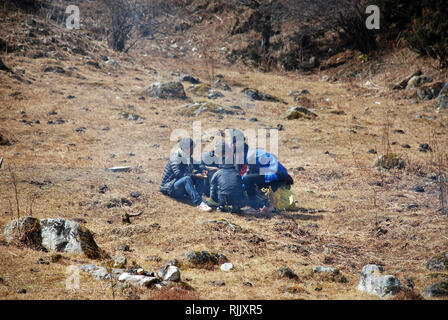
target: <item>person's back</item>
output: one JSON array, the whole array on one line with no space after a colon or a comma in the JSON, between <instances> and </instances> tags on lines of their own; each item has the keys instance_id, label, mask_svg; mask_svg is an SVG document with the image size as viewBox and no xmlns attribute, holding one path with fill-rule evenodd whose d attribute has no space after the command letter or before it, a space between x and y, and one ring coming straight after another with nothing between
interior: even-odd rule
<instances>
[{"instance_id":1,"label":"person's back","mask_svg":"<svg viewBox=\"0 0 448 320\"><path fill-rule=\"evenodd\" d=\"M238 211L243 205L243 192L242 181L240 173L233 165L221 165L219 170L215 173L211 181L210 186L210 194L213 200L219 204L220 210L226 205L232 205L232 211Z\"/></svg>"}]
</instances>

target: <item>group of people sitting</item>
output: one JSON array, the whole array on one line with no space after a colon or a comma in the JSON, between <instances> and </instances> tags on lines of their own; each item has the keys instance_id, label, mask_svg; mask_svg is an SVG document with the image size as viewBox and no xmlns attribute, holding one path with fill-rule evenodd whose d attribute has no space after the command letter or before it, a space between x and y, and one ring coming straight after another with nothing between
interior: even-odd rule
<instances>
[{"instance_id":1,"label":"group of people sitting","mask_svg":"<svg viewBox=\"0 0 448 320\"><path fill-rule=\"evenodd\" d=\"M275 209L263 191L270 187L274 193L281 186L293 184L293 180L287 171L275 156L261 149L253 149L249 147L242 131L235 129L231 129L231 146L223 140L216 141L214 150L201 154L201 161L194 162L192 157L195 145L194 141L187 137L180 140L176 151L172 153L164 170L160 188L162 193L179 200L189 200L202 211L212 211L210 205L204 200L203 195L210 197L218 205L217 210L225 212L229 210L234 213L254 214L260 212L264 214L272 213ZM243 207L249 207L243 211Z\"/></svg>"}]
</instances>

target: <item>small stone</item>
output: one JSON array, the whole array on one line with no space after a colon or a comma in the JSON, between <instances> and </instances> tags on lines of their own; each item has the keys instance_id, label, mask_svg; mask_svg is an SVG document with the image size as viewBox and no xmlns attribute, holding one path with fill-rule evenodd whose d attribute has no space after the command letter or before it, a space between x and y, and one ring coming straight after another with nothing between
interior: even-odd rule
<instances>
[{"instance_id":1,"label":"small stone","mask_svg":"<svg viewBox=\"0 0 448 320\"><path fill-rule=\"evenodd\" d=\"M419 147L419 151L422 152L432 152L432 148L426 143L422 144L420 144Z\"/></svg>"},{"instance_id":2,"label":"small stone","mask_svg":"<svg viewBox=\"0 0 448 320\"><path fill-rule=\"evenodd\" d=\"M295 169L298 171L305 171L305 168L300 166Z\"/></svg>"},{"instance_id":3,"label":"small stone","mask_svg":"<svg viewBox=\"0 0 448 320\"><path fill-rule=\"evenodd\" d=\"M140 192L132 192L131 191L130 196L134 198L138 198L142 195L141 194Z\"/></svg>"},{"instance_id":4,"label":"small stone","mask_svg":"<svg viewBox=\"0 0 448 320\"><path fill-rule=\"evenodd\" d=\"M118 257L113 258L112 263L112 267L115 268L121 269L125 267L127 263L127 261L126 257L122 256L118 256Z\"/></svg>"},{"instance_id":5,"label":"small stone","mask_svg":"<svg viewBox=\"0 0 448 320\"><path fill-rule=\"evenodd\" d=\"M368 153L373 154L377 154L377 151L373 149L370 149L368 152Z\"/></svg>"},{"instance_id":6,"label":"small stone","mask_svg":"<svg viewBox=\"0 0 448 320\"><path fill-rule=\"evenodd\" d=\"M416 192L422 193L426 191L425 190L422 186L415 186L412 190Z\"/></svg>"},{"instance_id":7,"label":"small stone","mask_svg":"<svg viewBox=\"0 0 448 320\"><path fill-rule=\"evenodd\" d=\"M144 259L147 261L151 261L160 262L161 260L161 258L157 256L153 255L151 256L149 256Z\"/></svg>"},{"instance_id":8,"label":"small stone","mask_svg":"<svg viewBox=\"0 0 448 320\"><path fill-rule=\"evenodd\" d=\"M25 289L21 289L16 292L19 294L26 294L27 292L27 290Z\"/></svg>"},{"instance_id":9,"label":"small stone","mask_svg":"<svg viewBox=\"0 0 448 320\"><path fill-rule=\"evenodd\" d=\"M277 270L277 273L280 277L285 278L294 279L298 279L298 276L290 269L286 267L287 268L281 268Z\"/></svg>"},{"instance_id":10,"label":"small stone","mask_svg":"<svg viewBox=\"0 0 448 320\"><path fill-rule=\"evenodd\" d=\"M233 268L233 264L231 263L226 263L222 264L220 268L223 271L227 271L225 272L232 270Z\"/></svg>"},{"instance_id":11,"label":"small stone","mask_svg":"<svg viewBox=\"0 0 448 320\"><path fill-rule=\"evenodd\" d=\"M62 259L62 255L58 254L52 254L50 258L52 263L56 263L57 262L61 259Z\"/></svg>"},{"instance_id":12,"label":"small stone","mask_svg":"<svg viewBox=\"0 0 448 320\"><path fill-rule=\"evenodd\" d=\"M251 282L245 281L243 283L244 286L252 287L253 285Z\"/></svg>"},{"instance_id":13,"label":"small stone","mask_svg":"<svg viewBox=\"0 0 448 320\"><path fill-rule=\"evenodd\" d=\"M143 275L144 273L144 269L142 268L140 268L136 270L136 274L139 275Z\"/></svg>"},{"instance_id":14,"label":"small stone","mask_svg":"<svg viewBox=\"0 0 448 320\"><path fill-rule=\"evenodd\" d=\"M131 168L126 166L119 166L117 167L112 167L108 169L109 171L116 172L130 172L131 170Z\"/></svg>"},{"instance_id":15,"label":"small stone","mask_svg":"<svg viewBox=\"0 0 448 320\"><path fill-rule=\"evenodd\" d=\"M98 192L101 194L105 194L105 192L109 190L108 186L107 185L103 185L105 186L100 187Z\"/></svg>"},{"instance_id":16,"label":"small stone","mask_svg":"<svg viewBox=\"0 0 448 320\"><path fill-rule=\"evenodd\" d=\"M409 149L412 147L408 144L402 144L401 146L404 148Z\"/></svg>"},{"instance_id":17,"label":"small stone","mask_svg":"<svg viewBox=\"0 0 448 320\"><path fill-rule=\"evenodd\" d=\"M323 273L328 272L334 274L334 275L338 275L340 273L339 269L333 267L327 266L315 266L317 267L313 267L313 273Z\"/></svg>"},{"instance_id":18,"label":"small stone","mask_svg":"<svg viewBox=\"0 0 448 320\"><path fill-rule=\"evenodd\" d=\"M130 246L126 244L118 246L117 250L126 252L130 252L131 250L130 251Z\"/></svg>"},{"instance_id":19,"label":"small stone","mask_svg":"<svg viewBox=\"0 0 448 320\"><path fill-rule=\"evenodd\" d=\"M210 283L215 286L225 286L225 281L221 280L214 280L216 281L211 281Z\"/></svg>"}]
</instances>

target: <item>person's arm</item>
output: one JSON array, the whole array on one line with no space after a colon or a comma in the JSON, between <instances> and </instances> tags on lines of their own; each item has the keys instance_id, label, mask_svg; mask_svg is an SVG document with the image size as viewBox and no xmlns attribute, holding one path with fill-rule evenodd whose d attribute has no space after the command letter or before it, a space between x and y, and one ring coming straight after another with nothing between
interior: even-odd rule
<instances>
[{"instance_id":1,"label":"person's arm","mask_svg":"<svg viewBox=\"0 0 448 320\"><path fill-rule=\"evenodd\" d=\"M177 180L184 177L185 176L192 176L192 173L186 172L185 173L183 169L182 171L182 157L180 157L177 153L173 153L170 158L170 166L173 173L175 179Z\"/></svg>"},{"instance_id":2,"label":"person's arm","mask_svg":"<svg viewBox=\"0 0 448 320\"><path fill-rule=\"evenodd\" d=\"M217 196L218 191L218 187L217 183L219 178L220 172L221 171L217 171L213 176L210 182L210 196L213 201L218 202L218 194Z\"/></svg>"}]
</instances>

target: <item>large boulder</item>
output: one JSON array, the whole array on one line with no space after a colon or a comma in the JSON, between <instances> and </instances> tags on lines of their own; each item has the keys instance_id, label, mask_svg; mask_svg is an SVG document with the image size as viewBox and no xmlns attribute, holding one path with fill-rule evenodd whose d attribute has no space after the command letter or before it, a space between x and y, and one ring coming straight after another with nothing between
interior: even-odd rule
<instances>
[{"instance_id":1,"label":"large boulder","mask_svg":"<svg viewBox=\"0 0 448 320\"><path fill-rule=\"evenodd\" d=\"M42 245L48 249L61 252L85 254L89 258L95 259L101 256L100 250L95 241L90 231L85 227L73 221L57 218L55 219L41 219L42 233Z\"/></svg>"},{"instance_id":2,"label":"large boulder","mask_svg":"<svg viewBox=\"0 0 448 320\"><path fill-rule=\"evenodd\" d=\"M186 99L186 95L182 83L178 81L173 81L169 82L165 82L163 83L159 82L152 84L149 88L144 91L144 95L156 98L165 99Z\"/></svg>"},{"instance_id":3,"label":"large boulder","mask_svg":"<svg viewBox=\"0 0 448 320\"><path fill-rule=\"evenodd\" d=\"M94 240L93 236L89 230L76 222L59 218L53 219L39 219L32 217L26 217L10 222L5 228L4 234L9 242L17 239L31 247L62 252L84 254L89 258L96 259L105 256Z\"/></svg>"},{"instance_id":4,"label":"large boulder","mask_svg":"<svg viewBox=\"0 0 448 320\"><path fill-rule=\"evenodd\" d=\"M433 81L432 79L422 75L417 75L419 76L414 76L410 78L406 86L406 88L407 90L414 89L418 87L423 84Z\"/></svg>"},{"instance_id":5,"label":"large boulder","mask_svg":"<svg viewBox=\"0 0 448 320\"><path fill-rule=\"evenodd\" d=\"M440 92L438 97L439 101L439 110L448 110L448 81L443 87Z\"/></svg>"},{"instance_id":6,"label":"large boulder","mask_svg":"<svg viewBox=\"0 0 448 320\"><path fill-rule=\"evenodd\" d=\"M379 297L384 298L388 297L401 291L402 287L399 281L395 276L391 275L383 275L383 269L379 266L371 264L364 266L361 273L360 280L357 287L357 290L372 294L378 295Z\"/></svg>"}]
</instances>

